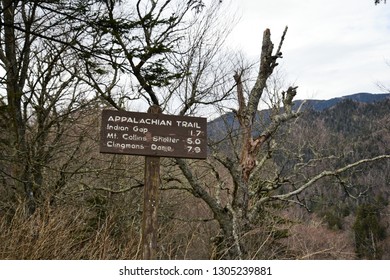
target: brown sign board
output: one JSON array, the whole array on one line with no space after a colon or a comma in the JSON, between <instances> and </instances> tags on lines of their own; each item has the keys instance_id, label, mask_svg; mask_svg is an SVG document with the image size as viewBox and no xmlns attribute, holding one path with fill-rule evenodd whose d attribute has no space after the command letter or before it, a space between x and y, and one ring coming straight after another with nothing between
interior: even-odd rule
<instances>
[{"instance_id":1,"label":"brown sign board","mask_svg":"<svg viewBox=\"0 0 390 280\"><path fill-rule=\"evenodd\" d=\"M122 154L152 156L165 157L175 157L201 159L207 158L207 119L205 118L146 113L122 111L110 110L103 110L101 122L100 153Z\"/></svg>"}]
</instances>

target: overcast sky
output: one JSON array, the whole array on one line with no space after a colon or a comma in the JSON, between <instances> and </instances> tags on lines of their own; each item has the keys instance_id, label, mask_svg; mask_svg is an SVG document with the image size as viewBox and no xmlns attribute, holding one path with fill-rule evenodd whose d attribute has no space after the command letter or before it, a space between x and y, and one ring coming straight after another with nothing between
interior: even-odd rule
<instances>
[{"instance_id":1,"label":"overcast sky","mask_svg":"<svg viewBox=\"0 0 390 280\"><path fill-rule=\"evenodd\" d=\"M284 57L281 61L281 66L287 74L287 80L299 86L298 99L310 98L323 99L351 94L359 92L370 92L374 93L383 92L377 85L378 81L390 88L390 3L374 6L374 0L241 0L232 2L232 8L237 10L240 19L233 31L229 40L229 45L241 50L251 59L258 59L260 52L263 30L270 27L273 43L277 46L285 26L288 25L289 29L282 49Z\"/></svg>"}]
</instances>

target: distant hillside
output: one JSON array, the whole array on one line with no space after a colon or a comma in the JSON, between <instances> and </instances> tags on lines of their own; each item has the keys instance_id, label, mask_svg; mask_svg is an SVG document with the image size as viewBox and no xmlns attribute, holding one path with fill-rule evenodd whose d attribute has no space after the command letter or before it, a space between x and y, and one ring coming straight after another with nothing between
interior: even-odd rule
<instances>
[{"instance_id":1,"label":"distant hillside","mask_svg":"<svg viewBox=\"0 0 390 280\"><path fill-rule=\"evenodd\" d=\"M334 106L340 102L344 100L350 100L362 103L372 103L382 101L386 99L390 99L390 93L384 94L359 93L354 94L341 97L329 99L330 100L317 100L313 99L305 100L305 104L305 108L309 108L317 111L321 111ZM298 100L294 102L295 107L299 107L299 106L304 100Z\"/></svg>"},{"instance_id":2,"label":"distant hillside","mask_svg":"<svg viewBox=\"0 0 390 280\"><path fill-rule=\"evenodd\" d=\"M317 112L321 112L334 107L335 106L346 101L351 101L363 104L372 104L386 100L390 100L390 93L384 94L358 93L354 94L327 100L317 100L313 99L303 100L297 100L293 103L296 110L304 101L303 111L311 110ZM233 132L237 130L239 126L238 122L233 112L230 112L213 120L208 123L208 135L210 140L217 141L223 139L229 132ZM258 118L259 122L261 123L267 122L269 115L270 110L263 110L259 111Z\"/></svg>"}]
</instances>

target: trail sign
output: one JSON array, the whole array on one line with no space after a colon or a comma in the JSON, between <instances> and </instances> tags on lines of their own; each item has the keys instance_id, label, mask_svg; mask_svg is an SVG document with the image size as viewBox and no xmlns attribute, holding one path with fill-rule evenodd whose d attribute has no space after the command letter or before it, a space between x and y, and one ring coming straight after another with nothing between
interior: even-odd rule
<instances>
[{"instance_id":1,"label":"trail sign","mask_svg":"<svg viewBox=\"0 0 390 280\"><path fill-rule=\"evenodd\" d=\"M157 211L160 176L160 157L175 157L203 159L207 158L207 119L203 118L173 116L161 114L161 110L156 104L149 108L148 113L131 112L110 110L103 110L101 122L100 153L106 153L140 155L145 156L144 189L144 200L142 222L142 236L141 240L144 259L155 259L157 248L157 231L158 227L157 220Z\"/></svg>"},{"instance_id":2,"label":"trail sign","mask_svg":"<svg viewBox=\"0 0 390 280\"><path fill-rule=\"evenodd\" d=\"M100 152L104 153L125 154L164 157L174 157L204 159L207 157L207 118L175 116L160 114L133 112L110 110L102 110L101 129Z\"/></svg>"}]
</instances>

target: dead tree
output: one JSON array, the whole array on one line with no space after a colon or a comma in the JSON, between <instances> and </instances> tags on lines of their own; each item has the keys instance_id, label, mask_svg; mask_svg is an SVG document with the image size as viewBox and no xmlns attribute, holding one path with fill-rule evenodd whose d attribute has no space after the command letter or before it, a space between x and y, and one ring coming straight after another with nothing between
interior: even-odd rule
<instances>
[{"instance_id":1,"label":"dead tree","mask_svg":"<svg viewBox=\"0 0 390 280\"><path fill-rule=\"evenodd\" d=\"M260 148L274 135L280 125L298 116L298 114L292 110L292 101L296 93L296 87L290 87L287 91L283 93L283 99L284 109L277 114L273 115L271 121L263 130L261 134L257 136L253 136L255 119L258 112L258 107L263 93L267 85L267 81L278 64L277 60L282 57L281 48L287 31L287 27L284 32L276 52L274 52L274 45L271 40L270 29L265 29L263 36L262 48L260 59L260 67L256 81L246 101L243 90L242 72L238 71L234 74L234 79L237 89L238 109L234 111L240 125L241 145L239 157L237 161L228 157L222 157L218 156L214 152L214 158L228 170L232 179L233 187L229 201L225 204L223 204L205 190L202 185L195 177L196 177L186 161L180 159L176 160L179 166L192 188L194 195L200 197L208 204L220 226L221 230L221 234L215 240L217 251L216 258L226 258L230 259L245 258L245 247L242 242L243 235L251 229L251 222L248 215L250 196L249 190L251 174L255 169Z\"/></svg>"}]
</instances>

